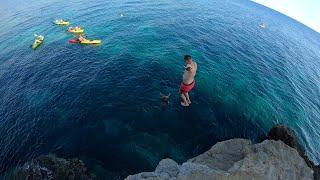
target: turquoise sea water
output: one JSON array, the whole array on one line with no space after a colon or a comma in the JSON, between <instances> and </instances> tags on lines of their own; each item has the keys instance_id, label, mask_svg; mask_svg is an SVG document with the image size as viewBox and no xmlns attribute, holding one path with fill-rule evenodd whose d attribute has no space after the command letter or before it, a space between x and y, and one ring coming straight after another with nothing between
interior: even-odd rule
<instances>
[{"instance_id":1,"label":"turquoise sea water","mask_svg":"<svg viewBox=\"0 0 320 180\"><path fill-rule=\"evenodd\" d=\"M169 157L181 162L206 150L218 141L236 137L249 138L254 141L262 139L271 127L278 123L284 123L296 131L309 156L316 162L320 162L320 51L320 35L307 27L279 13L249 1L237 0L191 1L149 0L109 1L97 0L89 1L69 1L3 0L0 6L0 166L0 172L41 154L53 153L63 157L77 157L85 161L91 171L101 178L111 178L124 177L130 174L153 169L160 159ZM191 54L199 65L195 89L191 94L192 106L188 108L181 108L177 93L183 70L183 54ZM85 46L69 44L67 40L73 37L66 32L66 28L53 25L55 18L69 19L73 25L83 26L88 37L94 39L100 39L104 42L99 46ZM45 35L45 43L34 52L30 47L34 38L33 33ZM169 106L162 107L159 97L159 92L172 94ZM264 30L258 26L263 21L267 26Z\"/></svg>"}]
</instances>

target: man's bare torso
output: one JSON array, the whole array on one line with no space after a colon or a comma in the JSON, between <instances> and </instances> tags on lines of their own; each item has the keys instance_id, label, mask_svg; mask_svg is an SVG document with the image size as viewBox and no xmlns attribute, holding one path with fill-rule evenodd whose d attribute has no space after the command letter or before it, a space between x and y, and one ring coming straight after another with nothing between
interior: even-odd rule
<instances>
[{"instance_id":1,"label":"man's bare torso","mask_svg":"<svg viewBox=\"0 0 320 180\"><path fill-rule=\"evenodd\" d=\"M196 62L193 62L189 65L191 65L191 70L189 71L185 70L183 76L183 83L187 85L191 84L192 83L193 83L195 75L196 75L197 67L197 66Z\"/></svg>"}]
</instances>

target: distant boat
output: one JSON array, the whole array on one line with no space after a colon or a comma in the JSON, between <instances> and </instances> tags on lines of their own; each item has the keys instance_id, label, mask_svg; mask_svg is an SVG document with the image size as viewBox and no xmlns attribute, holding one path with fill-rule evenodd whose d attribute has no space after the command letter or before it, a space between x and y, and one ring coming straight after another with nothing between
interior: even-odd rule
<instances>
[{"instance_id":1,"label":"distant boat","mask_svg":"<svg viewBox=\"0 0 320 180\"><path fill-rule=\"evenodd\" d=\"M263 23L262 22L259 26L262 28L265 28L267 26Z\"/></svg>"}]
</instances>

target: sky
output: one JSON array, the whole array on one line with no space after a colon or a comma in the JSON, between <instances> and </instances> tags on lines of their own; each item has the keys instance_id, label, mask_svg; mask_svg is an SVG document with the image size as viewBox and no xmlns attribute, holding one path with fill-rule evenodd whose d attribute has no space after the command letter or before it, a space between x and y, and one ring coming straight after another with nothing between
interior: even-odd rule
<instances>
[{"instance_id":1,"label":"sky","mask_svg":"<svg viewBox=\"0 0 320 180\"><path fill-rule=\"evenodd\" d=\"M316 31L320 33L320 0L251 0L253 1L273 9L286 15L308 26Z\"/></svg>"}]
</instances>

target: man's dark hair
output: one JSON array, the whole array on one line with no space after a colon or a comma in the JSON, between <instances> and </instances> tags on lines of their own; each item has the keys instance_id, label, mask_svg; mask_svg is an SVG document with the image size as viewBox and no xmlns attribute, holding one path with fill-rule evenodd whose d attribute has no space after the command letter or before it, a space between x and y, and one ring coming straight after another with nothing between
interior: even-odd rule
<instances>
[{"instance_id":1,"label":"man's dark hair","mask_svg":"<svg viewBox=\"0 0 320 180\"><path fill-rule=\"evenodd\" d=\"M184 58L184 60L190 60L192 57L189 55L185 55Z\"/></svg>"}]
</instances>

